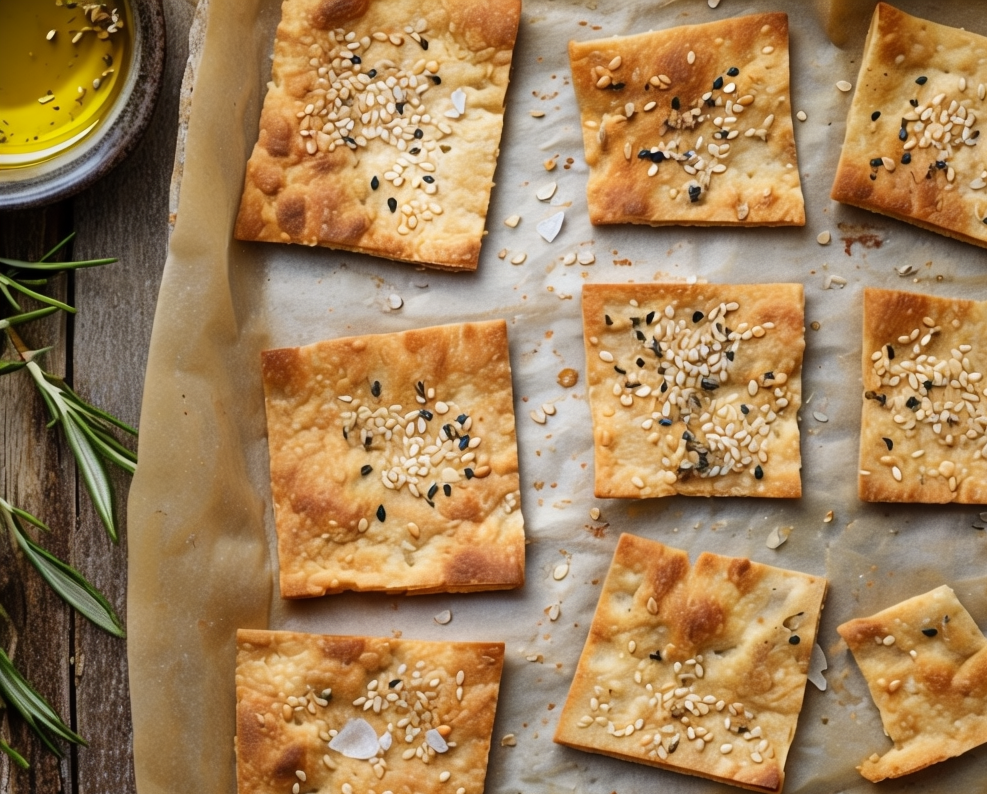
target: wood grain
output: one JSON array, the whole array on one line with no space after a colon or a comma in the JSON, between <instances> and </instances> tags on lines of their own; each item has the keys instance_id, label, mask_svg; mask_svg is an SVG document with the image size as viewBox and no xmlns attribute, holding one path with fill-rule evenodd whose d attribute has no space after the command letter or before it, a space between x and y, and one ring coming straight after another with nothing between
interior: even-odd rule
<instances>
[{"instance_id":1,"label":"wood grain","mask_svg":"<svg viewBox=\"0 0 987 794\"><path fill-rule=\"evenodd\" d=\"M60 278L59 295L71 293L80 314L73 320L56 317L29 326L25 333L35 345L58 343L45 360L46 369L68 376L75 389L87 399L134 425L138 424L144 374L156 300L167 251L169 186L174 162L180 87L188 52L188 34L195 8L194 0L165 0L167 50L163 91L147 134L131 157L91 189L55 207L42 210L0 213L0 253L36 259L61 232L76 229L72 253L73 258L119 257L119 263ZM7 794L133 794L132 730L125 644L71 613L23 561L12 556L7 538L0 539L0 599L17 626L16 662L25 673L90 745L68 753L62 762L47 753L16 717L3 724L4 735L31 760L32 770L22 773L0 755L0 792ZM45 430L44 406L23 372L0 379L0 493L48 521L54 531L45 546L77 567L106 595L125 619L126 549L125 503L129 476L113 472L122 542L116 547L109 540L81 483L76 482L74 462L56 432ZM11 636L0 632L0 643L9 648Z\"/></svg>"}]
</instances>

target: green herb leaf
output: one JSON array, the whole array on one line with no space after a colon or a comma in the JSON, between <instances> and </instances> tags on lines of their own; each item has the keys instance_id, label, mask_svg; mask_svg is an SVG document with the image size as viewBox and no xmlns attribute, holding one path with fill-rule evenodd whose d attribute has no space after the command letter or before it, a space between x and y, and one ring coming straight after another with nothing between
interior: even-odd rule
<instances>
[{"instance_id":1,"label":"green herb leaf","mask_svg":"<svg viewBox=\"0 0 987 794\"><path fill-rule=\"evenodd\" d=\"M16 541L27 559L37 570L57 595L84 617L114 636L122 637L126 636L122 623L107 599L76 570L34 542L22 531L15 531Z\"/></svg>"},{"instance_id":2,"label":"green herb leaf","mask_svg":"<svg viewBox=\"0 0 987 794\"><path fill-rule=\"evenodd\" d=\"M34 311L21 313L7 318L0 319L0 330L13 326L42 318L58 311L58 307L49 306Z\"/></svg>"},{"instance_id":3,"label":"green herb leaf","mask_svg":"<svg viewBox=\"0 0 987 794\"><path fill-rule=\"evenodd\" d=\"M22 769L26 770L30 768L30 765L27 760L1 738L0 739L0 751L9 756L16 765Z\"/></svg>"},{"instance_id":4,"label":"green herb leaf","mask_svg":"<svg viewBox=\"0 0 987 794\"><path fill-rule=\"evenodd\" d=\"M77 423L75 415L62 413L61 424L96 511L103 523L112 541L116 544L119 539L115 524L112 486L101 458L91 445L87 436Z\"/></svg>"},{"instance_id":5,"label":"green herb leaf","mask_svg":"<svg viewBox=\"0 0 987 794\"><path fill-rule=\"evenodd\" d=\"M0 361L0 376L14 372L26 366L26 362L18 361Z\"/></svg>"},{"instance_id":6,"label":"green herb leaf","mask_svg":"<svg viewBox=\"0 0 987 794\"><path fill-rule=\"evenodd\" d=\"M0 696L18 713L41 740L55 755L62 758L62 752L52 741L49 732L57 737L74 744L86 745L86 741L68 727L53 708L29 683L16 668L4 650L0 647Z\"/></svg>"},{"instance_id":7,"label":"green herb leaf","mask_svg":"<svg viewBox=\"0 0 987 794\"><path fill-rule=\"evenodd\" d=\"M0 273L0 289L4 292L8 299L15 308L20 312L20 307L16 303L11 296L6 287L12 288L38 301L47 305L56 307L66 312L75 314L76 310L69 305L55 299L32 290L9 276Z\"/></svg>"}]
</instances>

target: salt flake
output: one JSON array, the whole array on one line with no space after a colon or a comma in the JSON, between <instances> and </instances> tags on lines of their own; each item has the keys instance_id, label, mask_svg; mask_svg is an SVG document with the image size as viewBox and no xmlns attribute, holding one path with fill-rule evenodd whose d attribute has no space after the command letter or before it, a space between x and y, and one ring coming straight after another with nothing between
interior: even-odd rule
<instances>
[{"instance_id":1,"label":"salt flake","mask_svg":"<svg viewBox=\"0 0 987 794\"><path fill-rule=\"evenodd\" d=\"M463 114L465 112L466 98L466 94L461 88L457 88L451 95L451 100L455 108L459 114Z\"/></svg>"},{"instance_id":2,"label":"salt flake","mask_svg":"<svg viewBox=\"0 0 987 794\"><path fill-rule=\"evenodd\" d=\"M771 549L776 549L785 543L792 531L792 527L777 527L770 532L766 542L767 547Z\"/></svg>"},{"instance_id":3,"label":"salt flake","mask_svg":"<svg viewBox=\"0 0 987 794\"><path fill-rule=\"evenodd\" d=\"M392 735L388 732L386 732L380 736L378 742L381 749L386 752L391 747L392 743Z\"/></svg>"},{"instance_id":4,"label":"salt flake","mask_svg":"<svg viewBox=\"0 0 987 794\"><path fill-rule=\"evenodd\" d=\"M553 242L561 230L564 218L564 212L561 211L542 221L537 226L538 233L549 243Z\"/></svg>"},{"instance_id":5,"label":"salt flake","mask_svg":"<svg viewBox=\"0 0 987 794\"><path fill-rule=\"evenodd\" d=\"M448 751L449 747L442 735L435 729L429 729L425 735L425 740L429 747L430 747L438 753L444 753Z\"/></svg>"},{"instance_id":6,"label":"salt flake","mask_svg":"<svg viewBox=\"0 0 987 794\"><path fill-rule=\"evenodd\" d=\"M827 687L827 682L825 678L822 674L828 667L827 661L823 650L817 642L813 647L808 674L808 679L821 691L826 691Z\"/></svg>"},{"instance_id":7,"label":"salt flake","mask_svg":"<svg viewBox=\"0 0 987 794\"><path fill-rule=\"evenodd\" d=\"M329 744L329 748L334 750L349 758L365 760L375 757L380 747L377 735L373 727L365 720L361 718L356 718L347 722Z\"/></svg>"}]
</instances>

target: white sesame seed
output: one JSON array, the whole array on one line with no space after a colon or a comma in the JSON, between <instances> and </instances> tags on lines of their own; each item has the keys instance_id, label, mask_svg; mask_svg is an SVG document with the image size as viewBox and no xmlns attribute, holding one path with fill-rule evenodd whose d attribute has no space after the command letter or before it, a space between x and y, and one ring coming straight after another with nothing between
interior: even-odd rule
<instances>
[{"instance_id":1,"label":"white sesame seed","mask_svg":"<svg viewBox=\"0 0 987 794\"><path fill-rule=\"evenodd\" d=\"M599 353L599 358L603 361L607 363L613 363L614 359L613 355L609 351L605 350L601 350Z\"/></svg>"},{"instance_id":2,"label":"white sesame seed","mask_svg":"<svg viewBox=\"0 0 987 794\"><path fill-rule=\"evenodd\" d=\"M842 92L849 92L852 88L852 84L845 80L841 80L836 83L836 87Z\"/></svg>"},{"instance_id":3,"label":"white sesame seed","mask_svg":"<svg viewBox=\"0 0 987 794\"><path fill-rule=\"evenodd\" d=\"M729 743L725 743L720 746L720 752L724 754L728 754L733 750L733 745Z\"/></svg>"},{"instance_id":4,"label":"white sesame seed","mask_svg":"<svg viewBox=\"0 0 987 794\"><path fill-rule=\"evenodd\" d=\"M758 391L758 384L756 380L750 380L748 386L748 392L750 396L755 396Z\"/></svg>"},{"instance_id":5,"label":"white sesame seed","mask_svg":"<svg viewBox=\"0 0 987 794\"><path fill-rule=\"evenodd\" d=\"M433 618L436 623L442 625L448 624L452 619L452 614L450 610L444 610L438 614Z\"/></svg>"},{"instance_id":6,"label":"white sesame seed","mask_svg":"<svg viewBox=\"0 0 987 794\"><path fill-rule=\"evenodd\" d=\"M890 646L895 643L896 639L893 635L888 635L883 639L882 643L886 646Z\"/></svg>"},{"instance_id":7,"label":"white sesame seed","mask_svg":"<svg viewBox=\"0 0 987 794\"><path fill-rule=\"evenodd\" d=\"M620 68L622 62L622 58L620 55L616 55L609 63L608 68L612 71Z\"/></svg>"},{"instance_id":8,"label":"white sesame seed","mask_svg":"<svg viewBox=\"0 0 987 794\"><path fill-rule=\"evenodd\" d=\"M801 110L796 113L796 117L798 120L803 122L807 120L807 114L802 110Z\"/></svg>"},{"instance_id":9,"label":"white sesame seed","mask_svg":"<svg viewBox=\"0 0 987 794\"><path fill-rule=\"evenodd\" d=\"M527 253L522 252L512 257L511 264L516 265L523 264L527 257Z\"/></svg>"},{"instance_id":10,"label":"white sesame seed","mask_svg":"<svg viewBox=\"0 0 987 794\"><path fill-rule=\"evenodd\" d=\"M817 235L817 242L821 245L826 245L830 244L831 240L831 234L828 230L824 230Z\"/></svg>"},{"instance_id":11,"label":"white sesame seed","mask_svg":"<svg viewBox=\"0 0 987 794\"><path fill-rule=\"evenodd\" d=\"M892 466L892 475L896 481L901 482L902 480L902 474L898 466Z\"/></svg>"},{"instance_id":12,"label":"white sesame seed","mask_svg":"<svg viewBox=\"0 0 987 794\"><path fill-rule=\"evenodd\" d=\"M568 563L559 563L555 568L553 572L553 577L556 581L560 581L566 577L569 571L569 567Z\"/></svg>"},{"instance_id":13,"label":"white sesame seed","mask_svg":"<svg viewBox=\"0 0 987 794\"><path fill-rule=\"evenodd\" d=\"M687 55L687 63L691 65L695 63L696 57L694 51L690 50Z\"/></svg>"}]
</instances>

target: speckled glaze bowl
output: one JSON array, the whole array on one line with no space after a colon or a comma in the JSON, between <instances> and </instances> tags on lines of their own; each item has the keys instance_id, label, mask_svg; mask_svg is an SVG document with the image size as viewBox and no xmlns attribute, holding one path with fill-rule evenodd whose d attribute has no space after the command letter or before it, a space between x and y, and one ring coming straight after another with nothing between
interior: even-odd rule
<instances>
[{"instance_id":1,"label":"speckled glaze bowl","mask_svg":"<svg viewBox=\"0 0 987 794\"><path fill-rule=\"evenodd\" d=\"M26 167L0 171L0 210L18 209L42 206L70 196L90 186L123 160L135 149L150 121L161 88L165 55L165 25L163 0L130 0L134 36L133 57L127 79L106 121L81 143L49 160Z\"/></svg>"}]
</instances>

